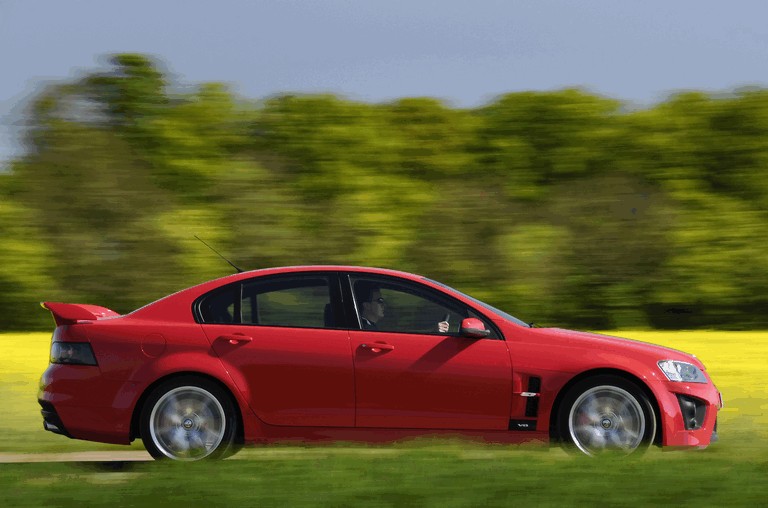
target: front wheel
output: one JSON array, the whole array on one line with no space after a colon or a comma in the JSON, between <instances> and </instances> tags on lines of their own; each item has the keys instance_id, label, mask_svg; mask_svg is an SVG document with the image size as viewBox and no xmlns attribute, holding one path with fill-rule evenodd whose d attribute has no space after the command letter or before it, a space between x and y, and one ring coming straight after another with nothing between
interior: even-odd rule
<instances>
[{"instance_id":1,"label":"front wheel","mask_svg":"<svg viewBox=\"0 0 768 508\"><path fill-rule=\"evenodd\" d=\"M237 415L231 398L227 392L210 380L189 376L168 380L154 389L147 399L142 410L140 423L142 440L147 451L156 459L170 459L188 461L222 457L233 447L237 429Z\"/></svg>"},{"instance_id":2,"label":"front wheel","mask_svg":"<svg viewBox=\"0 0 768 508\"><path fill-rule=\"evenodd\" d=\"M620 377L605 375L587 379L576 384L567 392L559 409L557 430L560 441L567 449L575 448L586 455L593 456L612 451L627 454L646 450L653 441L656 433L656 419L652 404L644 392L633 383Z\"/></svg>"}]
</instances>

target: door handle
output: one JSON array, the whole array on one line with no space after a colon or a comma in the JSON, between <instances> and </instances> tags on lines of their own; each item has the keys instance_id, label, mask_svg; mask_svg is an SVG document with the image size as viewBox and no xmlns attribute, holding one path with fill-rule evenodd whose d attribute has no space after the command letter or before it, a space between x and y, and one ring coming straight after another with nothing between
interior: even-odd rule
<instances>
[{"instance_id":1,"label":"door handle","mask_svg":"<svg viewBox=\"0 0 768 508\"><path fill-rule=\"evenodd\" d=\"M394 346L386 343L380 342L369 344L362 344L360 347L365 350L369 350L374 353L379 353L383 351L388 351L396 349Z\"/></svg>"},{"instance_id":2,"label":"door handle","mask_svg":"<svg viewBox=\"0 0 768 508\"><path fill-rule=\"evenodd\" d=\"M252 341L253 339L252 337L241 334L233 334L231 335L224 335L217 337L217 340L226 341L230 343L228 344L234 345L247 343Z\"/></svg>"}]
</instances>

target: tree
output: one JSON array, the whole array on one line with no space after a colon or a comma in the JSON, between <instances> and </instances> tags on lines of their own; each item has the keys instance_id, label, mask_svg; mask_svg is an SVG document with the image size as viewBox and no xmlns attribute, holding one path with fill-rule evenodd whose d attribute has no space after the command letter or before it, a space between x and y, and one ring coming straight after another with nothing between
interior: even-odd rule
<instances>
[{"instance_id":1,"label":"tree","mask_svg":"<svg viewBox=\"0 0 768 508\"><path fill-rule=\"evenodd\" d=\"M193 237L198 234L244 268L319 263L376 265L413 271L443 281L529 320L563 326L602 328L618 326L709 327L763 326L768 284L758 275L768 268L763 246L768 220L768 91L743 89L725 97L685 92L644 110L627 110L621 103L576 90L508 94L476 109L458 109L432 98L406 98L383 104L362 103L331 95L282 95L259 101L236 97L226 86L210 82L185 88L171 82L159 63L143 55L113 56L106 68L46 88L30 107L25 152L0 179L0 225L5 237L0 249L0 296L7 328L49 325L35 302L52 298L100 304L124 312L177 289L229 272L230 268Z\"/></svg>"}]
</instances>

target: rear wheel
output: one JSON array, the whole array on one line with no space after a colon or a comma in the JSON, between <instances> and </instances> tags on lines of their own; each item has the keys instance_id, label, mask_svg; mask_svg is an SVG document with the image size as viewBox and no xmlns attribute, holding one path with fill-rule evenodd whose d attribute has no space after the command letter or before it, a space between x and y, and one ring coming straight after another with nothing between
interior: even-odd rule
<instances>
[{"instance_id":1,"label":"rear wheel","mask_svg":"<svg viewBox=\"0 0 768 508\"><path fill-rule=\"evenodd\" d=\"M627 454L644 451L653 442L656 432L656 419L652 404L644 392L636 384L617 376L604 375L586 379L576 384L567 392L560 407L558 415L558 435L565 448L571 450L575 449L587 455L593 456L609 452Z\"/></svg>"},{"instance_id":2,"label":"rear wheel","mask_svg":"<svg viewBox=\"0 0 768 508\"><path fill-rule=\"evenodd\" d=\"M208 380L191 376L186 376L169 380L155 388L146 400L142 410L140 423L142 440L147 451L156 459L170 459L188 461L223 457L229 450L233 452L238 420L234 404L229 394L216 384Z\"/></svg>"}]
</instances>

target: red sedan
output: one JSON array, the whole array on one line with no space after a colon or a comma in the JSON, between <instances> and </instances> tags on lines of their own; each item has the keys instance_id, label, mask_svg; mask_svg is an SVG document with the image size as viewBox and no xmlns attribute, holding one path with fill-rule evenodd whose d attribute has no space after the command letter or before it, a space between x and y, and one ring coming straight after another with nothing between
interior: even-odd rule
<instances>
[{"instance_id":1,"label":"red sedan","mask_svg":"<svg viewBox=\"0 0 768 508\"><path fill-rule=\"evenodd\" d=\"M416 275L390 270L344 266L310 266L268 269L235 274L186 289L123 316L100 306L45 302L57 325L52 338L50 365L42 376L39 397L45 429L77 439L125 444L140 437L152 457L191 460L227 456L244 444L291 440L390 441L423 434L463 435L494 442L553 441L592 456L609 449L629 453L651 446L704 447L716 439L716 418L722 400L700 361L691 355L655 345L595 334L531 326L510 315L440 283Z\"/></svg>"}]
</instances>

